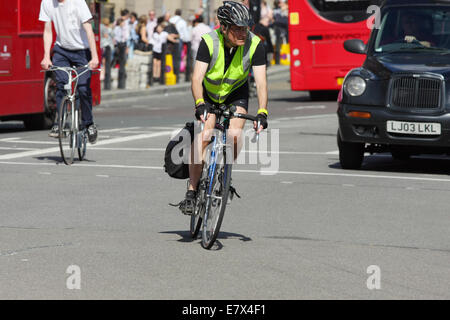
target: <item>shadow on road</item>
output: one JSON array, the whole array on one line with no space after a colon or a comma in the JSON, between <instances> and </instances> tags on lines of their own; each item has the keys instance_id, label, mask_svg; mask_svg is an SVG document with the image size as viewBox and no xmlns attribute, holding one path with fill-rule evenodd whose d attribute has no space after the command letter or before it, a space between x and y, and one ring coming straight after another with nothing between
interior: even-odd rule
<instances>
[{"instance_id":1,"label":"shadow on road","mask_svg":"<svg viewBox=\"0 0 450 320\"><path fill-rule=\"evenodd\" d=\"M23 123L1 123L0 126L0 134L4 133L8 133L21 132L27 131L24 126Z\"/></svg>"},{"instance_id":2,"label":"shadow on road","mask_svg":"<svg viewBox=\"0 0 450 320\"><path fill-rule=\"evenodd\" d=\"M237 239L244 242L251 241L253 240L251 238L240 234L234 233L224 232L220 232L217 239L215 244L212 249L214 250L218 250L222 249L223 245L219 240L230 239ZM164 234L176 234L181 237L181 238L176 241L181 242L193 242L199 240L201 237L201 232L200 232L198 237L196 238L192 238L189 231L164 231L159 233Z\"/></svg>"},{"instance_id":3,"label":"shadow on road","mask_svg":"<svg viewBox=\"0 0 450 320\"><path fill-rule=\"evenodd\" d=\"M64 164L63 160L62 160L61 156L41 156L37 157L34 157L34 159L42 161L44 161L48 160L56 162L56 164ZM82 163L84 162L89 163L94 163L97 161L93 160L90 160L85 158L81 161L78 160L77 155L74 159L73 164Z\"/></svg>"},{"instance_id":4,"label":"shadow on road","mask_svg":"<svg viewBox=\"0 0 450 320\"><path fill-rule=\"evenodd\" d=\"M386 154L380 154L369 156L365 156L361 169L358 171L365 171L397 173L433 174L443 174L450 175L450 157L435 155L429 155L413 156L408 160L403 161L393 159L390 154L384 153ZM342 170L339 162L329 165L329 168Z\"/></svg>"}]
</instances>

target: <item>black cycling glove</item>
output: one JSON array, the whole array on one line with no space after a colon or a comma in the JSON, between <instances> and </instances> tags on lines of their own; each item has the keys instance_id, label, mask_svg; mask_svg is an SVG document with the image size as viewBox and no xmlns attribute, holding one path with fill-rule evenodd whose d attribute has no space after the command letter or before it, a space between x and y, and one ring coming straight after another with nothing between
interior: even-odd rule
<instances>
[{"instance_id":1,"label":"black cycling glove","mask_svg":"<svg viewBox=\"0 0 450 320\"><path fill-rule=\"evenodd\" d=\"M195 111L195 116L197 120L200 120L200 116L203 115L204 115L205 109L208 114L209 110L209 106L208 106L204 103L203 103L196 106Z\"/></svg>"},{"instance_id":2,"label":"black cycling glove","mask_svg":"<svg viewBox=\"0 0 450 320\"><path fill-rule=\"evenodd\" d=\"M257 118L260 123L260 125L264 128L262 129L266 129L268 127L267 116L265 113L259 113L258 115L257 113ZM258 127L257 130L259 129Z\"/></svg>"}]
</instances>

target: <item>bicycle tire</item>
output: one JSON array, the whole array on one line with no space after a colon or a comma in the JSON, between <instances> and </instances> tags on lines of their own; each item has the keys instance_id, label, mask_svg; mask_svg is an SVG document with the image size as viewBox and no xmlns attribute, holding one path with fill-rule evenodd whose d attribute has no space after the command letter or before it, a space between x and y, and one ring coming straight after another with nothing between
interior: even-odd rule
<instances>
[{"instance_id":1,"label":"bicycle tire","mask_svg":"<svg viewBox=\"0 0 450 320\"><path fill-rule=\"evenodd\" d=\"M64 97L61 102L59 113L59 117L58 121L59 129L58 136L60 151L63 161L67 166L73 163L74 156L76 144L76 131L74 123L73 118L74 107L72 102L67 98L69 97Z\"/></svg>"},{"instance_id":2,"label":"bicycle tire","mask_svg":"<svg viewBox=\"0 0 450 320\"><path fill-rule=\"evenodd\" d=\"M78 153L79 161L83 161L84 157L85 158L87 150L87 136L86 127L79 132L77 140L80 139L80 141L77 141L77 146L80 146L76 149L78 149ZM78 112L78 126L80 129L82 121L81 120L81 112Z\"/></svg>"},{"instance_id":3,"label":"bicycle tire","mask_svg":"<svg viewBox=\"0 0 450 320\"><path fill-rule=\"evenodd\" d=\"M213 191L212 189L211 196L216 190L216 186L221 187L220 196L220 208L214 215L212 210L214 202L211 197L208 198L204 218L202 234L202 247L209 250L214 244L218 236L223 219L228 199L231 180L232 164L225 164L217 167L212 180ZM221 173L223 177L220 177ZM216 198L216 204L218 199Z\"/></svg>"},{"instance_id":4,"label":"bicycle tire","mask_svg":"<svg viewBox=\"0 0 450 320\"><path fill-rule=\"evenodd\" d=\"M197 194L195 206L194 213L191 217L190 222L190 234L193 239L196 239L199 233L201 227L204 214L205 208L206 203L205 202L207 190L206 186L207 172L208 172L206 163L203 166L202 172L197 189Z\"/></svg>"}]
</instances>

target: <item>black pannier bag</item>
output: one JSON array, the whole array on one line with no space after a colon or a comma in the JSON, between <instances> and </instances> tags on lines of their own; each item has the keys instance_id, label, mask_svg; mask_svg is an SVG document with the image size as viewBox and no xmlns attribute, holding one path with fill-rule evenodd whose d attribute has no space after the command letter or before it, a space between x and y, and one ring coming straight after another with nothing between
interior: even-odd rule
<instances>
[{"instance_id":1,"label":"black pannier bag","mask_svg":"<svg viewBox=\"0 0 450 320\"><path fill-rule=\"evenodd\" d=\"M175 136L171 139L166 148L164 160L164 168L170 177L178 179L185 179L189 178L189 168L190 148L192 143L194 139L194 122L187 122L184 128Z\"/></svg>"}]
</instances>

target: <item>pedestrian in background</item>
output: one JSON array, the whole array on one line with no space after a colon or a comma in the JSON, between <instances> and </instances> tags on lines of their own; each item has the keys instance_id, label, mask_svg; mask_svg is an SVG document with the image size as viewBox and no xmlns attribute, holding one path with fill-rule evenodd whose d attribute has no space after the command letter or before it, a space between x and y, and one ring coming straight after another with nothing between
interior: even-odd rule
<instances>
[{"instance_id":1,"label":"pedestrian in background","mask_svg":"<svg viewBox=\"0 0 450 320\"><path fill-rule=\"evenodd\" d=\"M104 82L104 90L111 90L111 70L112 54L112 50L114 46L113 35L113 31L111 27L109 18L103 18L101 23L100 28L101 37L100 46L102 50L102 61L101 78Z\"/></svg>"},{"instance_id":2,"label":"pedestrian in background","mask_svg":"<svg viewBox=\"0 0 450 320\"><path fill-rule=\"evenodd\" d=\"M192 32L191 49L192 65L194 65L196 58L198 49L203 35L211 32L212 30L209 26L204 23L204 20L202 16L199 16L198 18L194 20L194 29L193 27Z\"/></svg>"},{"instance_id":3,"label":"pedestrian in background","mask_svg":"<svg viewBox=\"0 0 450 320\"><path fill-rule=\"evenodd\" d=\"M175 74L178 81L177 71L179 73L179 66L177 70L176 64L177 66L176 60L179 59L178 52L179 34L174 24L170 23L170 13L166 12L163 19L163 23L164 29L168 34L165 53L166 55L170 54L172 56L173 68ZM164 65L165 60L162 64ZM161 58L164 59L164 56Z\"/></svg>"},{"instance_id":4,"label":"pedestrian in background","mask_svg":"<svg viewBox=\"0 0 450 320\"><path fill-rule=\"evenodd\" d=\"M136 28L136 32L138 39L136 49L140 51L145 52L151 51L151 46L150 41L147 37L147 26L148 20L146 15L142 15L139 19L139 21Z\"/></svg>"},{"instance_id":5,"label":"pedestrian in background","mask_svg":"<svg viewBox=\"0 0 450 320\"><path fill-rule=\"evenodd\" d=\"M173 48L172 52L173 56L174 74L176 75L176 81L178 84L179 80L180 72L181 56L184 44L188 42L189 38L188 32L187 25L186 21L181 17L182 11L181 9L176 9L174 16L169 19L169 23L175 26L177 32L179 36L179 40Z\"/></svg>"},{"instance_id":6,"label":"pedestrian in background","mask_svg":"<svg viewBox=\"0 0 450 320\"><path fill-rule=\"evenodd\" d=\"M262 1L261 2L260 17L260 21L262 21L267 18L268 19L268 23L269 25L273 23L273 11L269 6L265 0L264 0Z\"/></svg>"},{"instance_id":7,"label":"pedestrian in background","mask_svg":"<svg viewBox=\"0 0 450 320\"><path fill-rule=\"evenodd\" d=\"M153 48L153 73L154 83L160 82L161 73L161 69L162 51L163 46L166 42L169 35L166 31L163 30L163 24L161 23L156 26L156 27L153 33L152 38L150 42Z\"/></svg>"},{"instance_id":8,"label":"pedestrian in background","mask_svg":"<svg viewBox=\"0 0 450 320\"><path fill-rule=\"evenodd\" d=\"M275 54L275 62L278 66L280 63L280 55L281 45L288 42L288 7L285 2L280 0L276 0L274 3L273 17L274 21L273 26L275 33L275 38L276 38L274 54Z\"/></svg>"},{"instance_id":9,"label":"pedestrian in background","mask_svg":"<svg viewBox=\"0 0 450 320\"><path fill-rule=\"evenodd\" d=\"M127 59L132 59L134 54L134 51L139 39L138 40L138 35L136 31L136 29L138 22L137 14L135 12L131 12L128 24L130 34L129 35L128 42L127 40L128 55Z\"/></svg>"},{"instance_id":10,"label":"pedestrian in background","mask_svg":"<svg viewBox=\"0 0 450 320\"><path fill-rule=\"evenodd\" d=\"M155 29L157 25L157 19L154 10L150 10L148 15L149 17L146 28L147 28L147 37L148 39L152 39L152 36Z\"/></svg>"},{"instance_id":11,"label":"pedestrian in background","mask_svg":"<svg viewBox=\"0 0 450 320\"><path fill-rule=\"evenodd\" d=\"M124 18L119 18L116 23L114 30L115 52L115 60L119 64L118 85L118 89L125 89L126 85L126 71L125 67L127 56L127 42L129 35L129 30L127 26L126 27L126 22Z\"/></svg>"}]
</instances>

